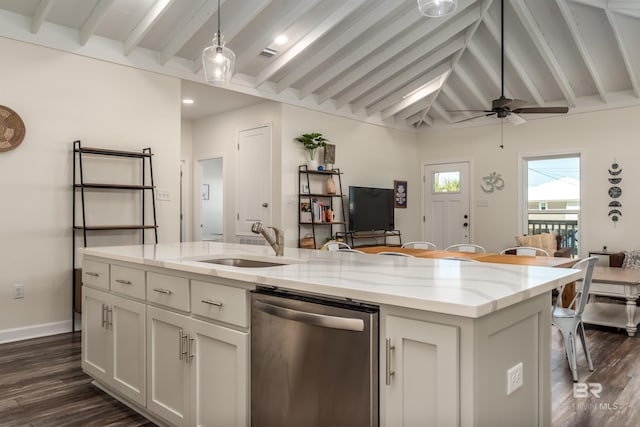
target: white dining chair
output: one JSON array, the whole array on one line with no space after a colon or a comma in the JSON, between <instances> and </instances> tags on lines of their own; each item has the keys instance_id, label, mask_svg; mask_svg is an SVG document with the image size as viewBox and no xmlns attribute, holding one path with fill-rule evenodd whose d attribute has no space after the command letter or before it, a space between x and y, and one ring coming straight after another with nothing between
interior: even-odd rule
<instances>
[{"instance_id":1,"label":"white dining chair","mask_svg":"<svg viewBox=\"0 0 640 427\"><path fill-rule=\"evenodd\" d=\"M364 252L355 249L349 248L342 248L338 249L339 252L343 252L356 253L364 254Z\"/></svg>"},{"instance_id":2,"label":"white dining chair","mask_svg":"<svg viewBox=\"0 0 640 427\"><path fill-rule=\"evenodd\" d=\"M437 250L437 246L433 243L425 241L414 241L410 242L407 242L400 247L405 248L425 249L430 250Z\"/></svg>"},{"instance_id":3,"label":"white dining chair","mask_svg":"<svg viewBox=\"0 0 640 427\"><path fill-rule=\"evenodd\" d=\"M540 248L524 246L519 246L517 247L510 247L502 250L499 254L505 254L508 252L513 252L517 255L522 256L550 256L546 250Z\"/></svg>"},{"instance_id":4,"label":"white dining chair","mask_svg":"<svg viewBox=\"0 0 640 427\"><path fill-rule=\"evenodd\" d=\"M383 252L378 252L377 255L399 256L408 257L413 257L415 256L406 253L393 251L381 251Z\"/></svg>"},{"instance_id":5,"label":"white dining chair","mask_svg":"<svg viewBox=\"0 0 640 427\"><path fill-rule=\"evenodd\" d=\"M581 289L574 297L567 307L562 306L562 297L565 285L560 289L555 305L552 310L552 325L558 328L562 334L567 358L574 382L578 382L576 350L576 338L579 337L584 351L588 366L590 371L594 370L593 363L586 342L584 327L582 319L583 312L589 297L589 291L592 279L593 270L598 261L598 257L589 257L578 262L571 268L583 270L583 275ZM575 304L575 309L570 308Z\"/></svg>"},{"instance_id":6,"label":"white dining chair","mask_svg":"<svg viewBox=\"0 0 640 427\"><path fill-rule=\"evenodd\" d=\"M328 242L326 243L320 248L321 250L336 251L340 249L351 249L351 247L347 244L343 242L339 242L333 241L332 242Z\"/></svg>"},{"instance_id":7,"label":"white dining chair","mask_svg":"<svg viewBox=\"0 0 640 427\"><path fill-rule=\"evenodd\" d=\"M457 244L451 245L445 249L445 251L454 252L463 252L482 253L486 253L485 248L479 245L467 243Z\"/></svg>"}]
</instances>

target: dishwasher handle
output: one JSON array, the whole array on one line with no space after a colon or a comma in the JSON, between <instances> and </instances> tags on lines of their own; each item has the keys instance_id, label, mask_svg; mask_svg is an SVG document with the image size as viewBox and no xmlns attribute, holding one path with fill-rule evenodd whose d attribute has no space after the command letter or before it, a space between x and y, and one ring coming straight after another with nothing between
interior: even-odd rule
<instances>
[{"instance_id":1,"label":"dishwasher handle","mask_svg":"<svg viewBox=\"0 0 640 427\"><path fill-rule=\"evenodd\" d=\"M364 331L364 320L360 319L325 315L301 311L280 306L258 300L254 300L254 307L259 310L285 319L297 321L321 327L346 330L359 332Z\"/></svg>"}]
</instances>

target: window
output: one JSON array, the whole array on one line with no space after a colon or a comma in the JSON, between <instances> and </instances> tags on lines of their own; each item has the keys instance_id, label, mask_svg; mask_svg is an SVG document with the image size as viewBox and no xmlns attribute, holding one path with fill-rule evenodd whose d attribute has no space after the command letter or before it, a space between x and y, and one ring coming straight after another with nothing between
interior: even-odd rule
<instances>
[{"instance_id":1,"label":"window","mask_svg":"<svg viewBox=\"0 0 640 427\"><path fill-rule=\"evenodd\" d=\"M434 186L433 191L435 193L460 193L460 174L459 170L454 172L435 172L432 181Z\"/></svg>"},{"instance_id":2,"label":"window","mask_svg":"<svg viewBox=\"0 0 640 427\"><path fill-rule=\"evenodd\" d=\"M527 234L536 234L555 231L558 235L562 236L562 247L571 247L574 255L578 253L578 230L580 207L580 155L575 154L571 155L524 158L525 182L525 228L523 232Z\"/></svg>"}]
</instances>

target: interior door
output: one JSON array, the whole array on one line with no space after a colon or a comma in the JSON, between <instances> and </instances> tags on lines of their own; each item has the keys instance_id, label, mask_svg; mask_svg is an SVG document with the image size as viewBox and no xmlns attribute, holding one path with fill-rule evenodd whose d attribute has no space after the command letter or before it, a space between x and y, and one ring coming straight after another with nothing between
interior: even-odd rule
<instances>
[{"instance_id":1,"label":"interior door","mask_svg":"<svg viewBox=\"0 0 640 427\"><path fill-rule=\"evenodd\" d=\"M237 208L236 235L251 235L251 224L258 221L271 226L271 125L245 130L239 131L238 136L237 192L236 196Z\"/></svg>"},{"instance_id":2,"label":"interior door","mask_svg":"<svg viewBox=\"0 0 640 427\"><path fill-rule=\"evenodd\" d=\"M427 164L423 166L424 197L423 216L423 239L435 243L439 249L443 249L453 244L470 242L471 220L470 215L469 162L458 162L460 163Z\"/></svg>"}]
</instances>

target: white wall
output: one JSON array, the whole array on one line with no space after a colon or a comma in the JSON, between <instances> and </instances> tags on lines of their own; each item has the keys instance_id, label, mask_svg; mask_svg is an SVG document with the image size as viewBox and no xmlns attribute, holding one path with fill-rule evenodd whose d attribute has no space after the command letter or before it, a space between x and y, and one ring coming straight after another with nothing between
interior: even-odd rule
<instances>
[{"instance_id":1,"label":"white wall","mask_svg":"<svg viewBox=\"0 0 640 427\"><path fill-rule=\"evenodd\" d=\"M640 201L636 184L640 181L640 170L637 166L638 158L638 136L640 132L640 107L627 108L533 120L516 127L504 124L504 149L500 149L500 132L499 125L488 126L446 131L430 131L421 133L418 151L420 160L427 162L447 161L458 156L472 158L471 186L472 190L472 240L493 252L515 244L514 236L522 232L518 227L519 207L518 203L519 189L518 163L521 156L576 152L582 154L581 235L580 246L583 256L590 250L599 250L605 244L611 251L640 248L640 230L635 220L640 214ZM615 159L623 169L621 186L624 192L621 198L623 217L616 225L607 217L609 197L608 169ZM481 191L482 178L493 172L501 173L505 181L505 190L487 194ZM488 201L488 207L478 207L478 201Z\"/></svg>"},{"instance_id":2,"label":"white wall","mask_svg":"<svg viewBox=\"0 0 640 427\"><path fill-rule=\"evenodd\" d=\"M223 223L223 165L222 158L217 158L200 161L203 173L201 184L207 184L209 188L208 200L202 199L202 215L201 222L203 226L202 235L204 240L210 240L215 239L222 235L224 230Z\"/></svg>"},{"instance_id":3,"label":"white wall","mask_svg":"<svg viewBox=\"0 0 640 427\"><path fill-rule=\"evenodd\" d=\"M71 267L72 225L72 142L79 138L85 146L107 147L136 150L152 147L155 185L177 195L179 190L180 128L180 85L177 79L6 39L0 38L2 56L1 103L21 114L26 126L26 139L16 150L0 153L0 197L2 209L0 227L0 340L29 332L15 329L47 324L58 331L70 329L72 279ZM179 210L178 197L169 202L157 202L160 241L177 241L179 234ZM25 284L25 299L12 299L13 284Z\"/></svg>"},{"instance_id":4,"label":"white wall","mask_svg":"<svg viewBox=\"0 0 640 427\"><path fill-rule=\"evenodd\" d=\"M287 246L297 247L298 225L298 166L306 163L306 155L302 145L293 139L303 133L320 132L336 146L336 162L334 166L342 171L342 190L347 195L349 185L388 188L393 188L393 180L406 180L408 184L408 201L406 209L395 209L395 228L401 230L403 241L415 240L420 237L421 198L420 193L420 171L416 148L416 137L414 133L399 131L294 106L282 104L282 191L283 223Z\"/></svg>"},{"instance_id":5,"label":"white wall","mask_svg":"<svg viewBox=\"0 0 640 427\"><path fill-rule=\"evenodd\" d=\"M182 182L182 237L182 241L193 241L193 215L192 211L193 201L193 156L192 152L193 138L193 129L192 122L188 120L181 120L181 144L180 142L181 155L180 159L183 167Z\"/></svg>"},{"instance_id":6,"label":"white wall","mask_svg":"<svg viewBox=\"0 0 640 427\"><path fill-rule=\"evenodd\" d=\"M272 171L272 187L274 191L274 202L280 198L280 175L275 172L280 170L280 104L273 102L266 102L230 112L193 121L193 161L196 162L201 159L223 156L224 196L224 234L226 242L239 242L239 237L235 235L236 209L237 137L240 130L253 128L260 125L272 124L272 150L273 156ZM274 225L279 226L281 209L278 203L273 203L273 211ZM256 235L256 240L260 241L260 237Z\"/></svg>"}]
</instances>

